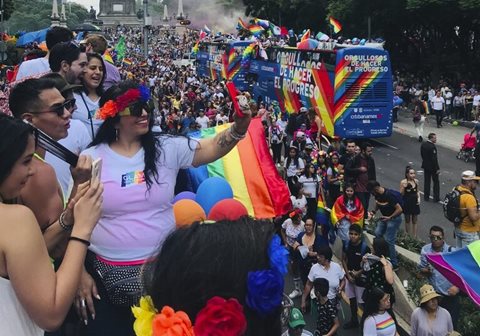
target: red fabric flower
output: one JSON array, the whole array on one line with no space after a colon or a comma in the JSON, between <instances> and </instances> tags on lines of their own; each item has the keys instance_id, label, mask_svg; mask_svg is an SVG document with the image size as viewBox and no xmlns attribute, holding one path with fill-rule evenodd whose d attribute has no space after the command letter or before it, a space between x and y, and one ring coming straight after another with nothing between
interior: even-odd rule
<instances>
[{"instance_id":1,"label":"red fabric flower","mask_svg":"<svg viewBox=\"0 0 480 336\"><path fill-rule=\"evenodd\" d=\"M113 118L118 112L117 105L114 101L110 100L109 99L97 112L97 116L96 114L97 119L105 120L108 118Z\"/></svg>"},{"instance_id":2,"label":"red fabric flower","mask_svg":"<svg viewBox=\"0 0 480 336\"><path fill-rule=\"evenodd\" d=\"M245 332L247 324L243 311L243 308L236 299L226 299L216 296L208 300L207 304L197 315L194 328L195 336L237 336L241 335Z\"/></svg>"},{"instance_id":3,"label":"red fabric flower","mask_svg":"<svg viewBox=\"0 0 480 336\"><path fill-rule=\"evenodd\" d=\"M129 89L115 100L115 101L117 105L119 113L120 112L124 110L135 101L139 100L140 96L140 90L138 89Z\"/></svg>"}]
</instances>

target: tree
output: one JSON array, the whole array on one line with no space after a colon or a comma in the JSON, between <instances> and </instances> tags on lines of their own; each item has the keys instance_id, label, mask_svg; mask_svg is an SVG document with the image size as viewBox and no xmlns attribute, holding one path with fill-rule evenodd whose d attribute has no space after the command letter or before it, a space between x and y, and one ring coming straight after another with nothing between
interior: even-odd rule
<instances>
[{"instance_id":1,"label":"tree","mask_svg":"<svg viewBox=\"0 0 480 336\"><path fill-rule=\"evenodd\" d=\"M14 1L12 0L3 0L3 20L6 21L9 19L15 8Z\"/></svg>"},{"instance_id":2,"label":"tree","mask_svg":"<svg viewBox=\"0 0 480 336\"><path fill-rule=\"evenodd\" d=\"M46 2L38 0L13 0L13 2L15 9L6 24L7 32L14 33L21 31L36 31L50 26L51 22L51 13L52 7L51 2ZM78 24L84 22L89 16L88 11L85 7L75 3L71 3L66 7L67 24L69 27L73 27ZM35 11L31 10L35 7Z\"/></svg>"}]
</instances>

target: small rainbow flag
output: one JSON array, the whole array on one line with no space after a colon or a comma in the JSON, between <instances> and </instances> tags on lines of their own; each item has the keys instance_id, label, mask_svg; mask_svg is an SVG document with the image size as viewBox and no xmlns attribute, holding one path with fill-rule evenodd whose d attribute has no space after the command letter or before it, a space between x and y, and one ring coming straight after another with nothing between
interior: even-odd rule
<instances>
[{"instance_id":1,"label":"small rainbow flag","mask_svg":"<svg viewBox=\"0 0 480 336\"><path fill-rule=\"evenodd\" d=\"M253 42L245 48L243 53L241 63L242 67L247 67L250 61L254 56L255 52L255 48L258 44L257 42Z\"/></svg>"},{"instance_id":2,"label":"small rainbow flag","mask_svg":"<svg viewBox=\"0 0 480 336\"><path fill-rule=\"evenodd\" d=\"M353 224L357 224L363 227L364 221L364 208L361 202L358 197L355 197L354 203L355 209L354 211L349 211L346 206L344 200L344 194L338 197L331 210L330 217L332 225L336 225L342 218L348 217L349 221Z\"/></svg>"},{"instance_id":3,"label":"small rainbow flag","mask_svg":"<svg viewBox=\"0 0 480 336\"><path fill-rule=\"evenodd\" d=\"M195 55L198 53L199 47L199 42L198 40L192 48L192 54Z\"/></svg>"},{"instance_id":4,"label":"small rainbow flag","mask_svg":"<svg viewBox=\"0 0 480 336\"><path fill-rule=\"evenodd\" d=\"M103 56L104 60L112 64L114 64L114 62L111 53L110 55L110 51L107 49L104 54Z\"/></svg>"},{"instance_id":5,"label":"small rainbow flag","mask_svg":"<svg viewBox=\"0 0 480 336\"><path fill-rule=\"evenodd\" d=\"M323 189L320 185L320 191L318 196L316 216L315 217L315 222L317 226L317 234L321 234L323 236L327 239L330 229L331 231L331 226L329 218L330 218L329 213L330 209L327 208L326 203L325 195L324 194Z\"/></svg>"},{"instance_id":6,"label":"small rainbow flag","mask_svg":"<svg viewBox=\"0 0 480 336\"><path fill-rule=\"evenodd\" d=\"M269 29L270 27L270 22L268 20L258 19L260 18L256 18L255 17L254 22L259 25L265 29Z\"/></svg>"},{"instance_id":7,"label":"small rainbow flag","mask_svg":"<svg viewBox=\"0 0 480 336\"><path fill-rule=\"evenodd\" d=\"M253 24L249 26L248 29L252 35L257 37L257 36L261 35L264 31L264 28L257 24Z\"/></svg>"},{"instance_id":8,"label":"small rainbow flag","mask_svg":"<svg viewBox=\"0 0 480 336\"><path fill-rule=\"evenodd\" d=\"M226 179L232 188L235 199L239 200L247 209L250 216L257 218L270 218L284 214L291 210L292 206L287 186L277 171L265 139L264 130L260 118L254 118L251 122L246 137L238 143L236 147L221 159L207 165L189 169L189 177L195 191L203 180L213 176L218 176ZM230 127L230 123L212 128L207 128L188 135L194 138L210 138Z\"/></svg>"},{"instance_id":9,"label":"small rainbow flag","mask_svg":"<svg viewBox=\"0 0 480 336\"><path fill-rule=\"evenodd\" d=\"M132 60L131 60L128 58L124 58L122 62L127 65L129 66L133 64Z\"/></svg>"},{"instance_id":10,"label":"small rainbow flag","mask_svg":"<svg viewBox=\"0 0 480 336\"><path fill-rule=\"evenodd\" d=\"M450 282L464 292L469 295L473 302L480 306L480 283L479 279L480 269L480 241L475 241L467 246L454 252L433 254L427 254L428 261Z\"/></svg>"},{"instance_id":11,"label":"small rainbow flag","mask_svg":"<svg viewBox=\"0 0 480 336\"><path fill-rule=\"evenodd\" d=\"M237 23L237 25L236 29L239 30L248 30L248 25L239 17Z\"/></svg>"},{"instance_id":12,"label":"small rainbow flag","mask_svg":"<svg viewBox=\"0 0 480 336\"><path fill-rule=\"evenodd\" d=\"M334 18L331 15L329 18L329 22L330 24L333 28L333 32L336 34L342 30L342 26L339 21Z\"/></svg>"},{"instance_id":13,"label":"small rainbow flag","mask_svg":"<svg viewBox=\"0 0 480 336\"><path fill-rule=\"evenodd\" d=\"M301 38L301 42L308 40L310 37L310 33L311 35L310 29L307 29L304 34L303 34Z\"/></svg>"}]
</instances>

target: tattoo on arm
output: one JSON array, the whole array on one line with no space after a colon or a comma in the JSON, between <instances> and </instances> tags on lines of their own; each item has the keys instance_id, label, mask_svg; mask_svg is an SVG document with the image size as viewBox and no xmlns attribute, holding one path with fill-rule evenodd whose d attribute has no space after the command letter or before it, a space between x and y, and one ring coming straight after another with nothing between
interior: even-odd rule
<instances>
[{"instance_id":1,"label":"tattoo on arm","mask_svg":"<svg viewBox=\"0 0 480 336\"><path fill-rule=\"evenodd\" d=\"M235 140L231 137L227 135L230 131L230 129L227 130L219 134L218 138L217 143L221 148L228 148L233 147L233 146L237 141Z\"/></svg>"}]
</instances>

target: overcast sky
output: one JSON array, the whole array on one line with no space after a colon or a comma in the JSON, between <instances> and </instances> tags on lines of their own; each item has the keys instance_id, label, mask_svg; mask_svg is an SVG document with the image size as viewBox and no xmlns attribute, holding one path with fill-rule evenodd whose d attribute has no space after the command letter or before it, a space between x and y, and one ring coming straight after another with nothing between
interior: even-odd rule
<instances>
[{"instance_id":1,"label":"overcast sky","mask_svg":"<svg viewBox=\"0 0 480 336\"><path fill-rule=\"evenodd\" d=\"M99 0L71 0L69 1L74 2L80 4L84 6L88 9L90 9L90 6L93 6L98 12L99 4ZM61 1L58 1L58 3L61 3Z\"/></svg>"}]
</instances>

